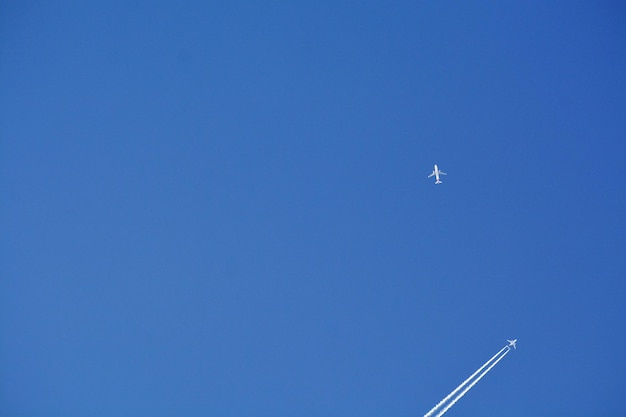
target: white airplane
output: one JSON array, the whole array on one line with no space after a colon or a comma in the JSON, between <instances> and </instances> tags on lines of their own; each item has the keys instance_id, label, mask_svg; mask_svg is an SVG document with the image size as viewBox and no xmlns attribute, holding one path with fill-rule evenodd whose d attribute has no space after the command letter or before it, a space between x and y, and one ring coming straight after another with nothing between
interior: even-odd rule
<instances>
[{"instance_id":1,"label":"white airplane","mask_svg":"<svg viewBox=\"0 0 626 417\"><path fill-rule=\"evenodd\" d=\"M433 176L435 176L436 180L435 184L441 184L442 182L440 179L440 175L448 175L444 172L439 170L439 169L437 165L435 163L433 172L427 177L430 178Z\"/></svg>"},{"instance_id":2,"label":"white airplane","mask_svg":"<svg viewBox=\"0 0 626 417\"><path fill-rule=\"evenodd\" d=\"M509 342L509 345L507 346L511 347L511 346L515 348L516 350L516 347L517 339L512 340L508 340L507 338L507 342Z\"/></svg>"}]
</instances>

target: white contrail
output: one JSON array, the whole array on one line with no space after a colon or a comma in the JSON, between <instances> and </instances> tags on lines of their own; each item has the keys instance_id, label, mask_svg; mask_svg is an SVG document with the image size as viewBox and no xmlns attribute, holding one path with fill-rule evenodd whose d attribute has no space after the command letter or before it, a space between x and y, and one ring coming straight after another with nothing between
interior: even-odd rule
<instances>
[{"instance_id":1,"label":"white contrail","mask_svg":"<svg viewBox=\"0 0 626 417\"><path fill-rule=\"evenodd\" d=\"M476 371L471 375L464 381L454 390L427 413L423 417L430 417L444 404L454 396L467 384L486 367L497 357L504 351L509 347L505 346Z\"/></svg>"},{"instance_id":2,"label":"white contrail","mask_svg":"<svg viewBox=\"0 0 626 417\"><path fill-rule=\"evenodd\" d=\"M509 353L510 349L507 345L506 351L480 375L470 384L444 408L434 417L440 417L450 408L461 398L481 379L501 360Z\"/></svg>"}]
</instances>

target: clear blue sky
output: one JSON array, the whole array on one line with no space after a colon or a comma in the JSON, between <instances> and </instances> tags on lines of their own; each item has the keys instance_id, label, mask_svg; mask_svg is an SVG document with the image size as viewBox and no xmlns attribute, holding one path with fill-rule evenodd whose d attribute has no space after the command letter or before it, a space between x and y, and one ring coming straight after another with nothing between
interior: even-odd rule
<instances>
[{"instance_id":1,"label":"clear blue sky","mask_svg":"<svg viewBox=\"0 0 626 417\"><path fill-rule=\"evenodd\" d=\"M420 417L513 337L519 345L446 414L453 416L626 416L623 350L626 340L626 8L620 1L418 2L390 1L240 2L54 2L4 1L0 9L0 415L15 417L207 416L220 417ZM426 178L435 162L448 174L441 186Z\"/></svg>"}]
</instances>

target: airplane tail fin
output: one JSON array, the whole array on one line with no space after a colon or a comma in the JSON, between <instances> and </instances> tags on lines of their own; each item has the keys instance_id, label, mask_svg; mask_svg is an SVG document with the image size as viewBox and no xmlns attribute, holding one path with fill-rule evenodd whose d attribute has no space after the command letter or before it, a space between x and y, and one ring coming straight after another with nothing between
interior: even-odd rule
<instances>
[{"instance_id":1,"label":"airplane tail fin","mask_svg":"<svg viewBox=\"0 0 626 417\"><path fill-rule=\"evenodd\" d=\"M443 182L439 180L434 183L436 184L440 184Z\"/></svg>"}]
</instances>

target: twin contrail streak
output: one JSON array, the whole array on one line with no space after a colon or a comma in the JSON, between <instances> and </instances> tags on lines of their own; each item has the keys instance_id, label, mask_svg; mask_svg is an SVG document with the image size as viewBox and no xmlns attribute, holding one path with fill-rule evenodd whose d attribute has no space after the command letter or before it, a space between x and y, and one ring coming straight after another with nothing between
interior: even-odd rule
<instances>
[{"instance_id":1,"label":"twin contrail streak","mask_svg":"<svg viewBox=\"0 0 626 417\"><path fill-rule=\"evenodd\" d=\"M461 391L466 384L467 384L475 377L504 351L509 348L505 346L476 371L471 375L464 381L454 390L427 413L424 417L430 417L442 406L460 391Z\"/></svg>"},{"instance_id":2,"label":"twin contrail streak","mask_svg":"<svg viewBox=\"0 0 626 417\"><path fill-rule=\"evenodd\" d=\"M481 379L501 360L510 352L510 348L506 347L507 350L481 374L470 384L462 391L445 407L434 417L440 417L460 399Z\"/></svg>"},{"instance_id":3,"label":"twin contrail streak","mask_svg":"<svg viewBox=\"0 0 626 417\"><path fill-rule=\"evenodd\" d=\"M504 347L464 381L454 390L427 413L423 417L430 417L437 413L435 417L440 417L462 397L481 379L510 351L509 345Z\"/></svg>"}]
</instances>

